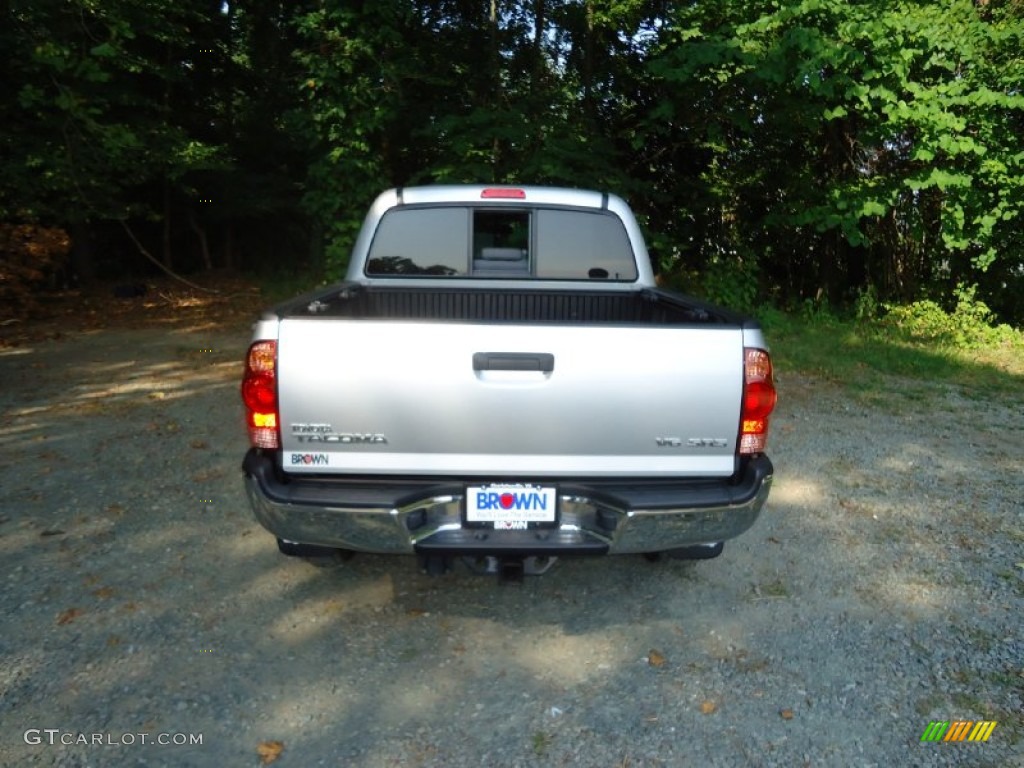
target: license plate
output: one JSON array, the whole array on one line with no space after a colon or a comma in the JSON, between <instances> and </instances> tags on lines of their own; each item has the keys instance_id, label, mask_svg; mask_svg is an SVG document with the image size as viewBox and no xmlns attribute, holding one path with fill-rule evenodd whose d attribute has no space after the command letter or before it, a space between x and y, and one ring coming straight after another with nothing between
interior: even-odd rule
<instances>
[{"instance_id":1,"label":"license plate","mask_svg":"<svg viewBox=\"0 0 1024 768\"><path fill-rule=\"evenodd\" d=\"M525 528L533 524L554 524L557 520L557 488L518 484L495 484L466 487L466 523L490 525L497 529L506 528L510 529Z\"/></svg>"}]
</instances>

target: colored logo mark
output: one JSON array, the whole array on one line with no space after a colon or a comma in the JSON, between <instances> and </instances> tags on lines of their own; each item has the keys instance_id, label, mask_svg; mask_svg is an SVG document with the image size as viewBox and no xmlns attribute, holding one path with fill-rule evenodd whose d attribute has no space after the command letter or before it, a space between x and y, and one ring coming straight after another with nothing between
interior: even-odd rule
<instances>
[{"instance_id":1,"label":"colored logo mark","mask_svg":"<svg viewBox=\"0 0 1024 768\"><path fill-rule=\"evenodd\" d=\"M992 721L931 721L920 738L920 742L937 742L941 741L954 742L961 742L966 741L979 742L988 741L998 722Z\"/></svg>"},{"instance_id":2,"label":"colored logo mark","mask_svg":"<svg viewBox=\"0 0 1024 768\"><path fill-rule=\"evenodd\" d=\"M478 492L477 497L477 509L486 510L500 508L506 510L513 508L531 510L546 510L548 500L544 495L535 492L529 493L511 493L507 492L499 494L495 492Z\"/></svg>"}]
</instances>

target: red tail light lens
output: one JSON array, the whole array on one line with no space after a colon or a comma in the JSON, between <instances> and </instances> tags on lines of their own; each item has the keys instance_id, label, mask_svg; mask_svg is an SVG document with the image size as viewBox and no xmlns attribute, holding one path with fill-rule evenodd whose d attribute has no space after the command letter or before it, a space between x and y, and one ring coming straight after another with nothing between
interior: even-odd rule
<instances>
[{"instance_id":1,"label":"red tail light lens","mask_svg":"<svg viewBox=\"0 0 1024 768\"><path fill-rule=\"evenodd\" d=\"M777 393L774 385L771 361L768 353L764 350L753 348L745 348L744 380L740 432L739 453L743 455L757 454L765 451L769 422L769 417L775 406L777 399Z\"/></svg>"},{"instance_id":2,"label":"red tail light lens","mask_svg":"<svg viewBox=\"0 0 1024 768\"><path fill-rule=\"evenodd\" d=\"M250 441L253 447L272 449L280 448L276 371L277 341L260 341L251 345L248 353L245 372L241 388L241 395L246 408L246 418Z\"/></svg>"}]
</instances>

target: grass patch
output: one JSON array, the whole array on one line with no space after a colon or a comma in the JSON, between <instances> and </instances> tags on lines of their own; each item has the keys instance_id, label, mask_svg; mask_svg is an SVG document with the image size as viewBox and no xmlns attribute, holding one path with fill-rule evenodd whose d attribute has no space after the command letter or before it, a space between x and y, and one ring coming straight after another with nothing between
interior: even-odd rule
<instances>
[{"instance_id":1,"label":"grass patch","mask_svg":"<svg viewBox=\"0 0 1024 768\"><path fill-rule=\"evenodd\" d=\"M773 581L753 584L754 599L779 598L786 598L790 596L790 591L788 587L780 577L776 577Z\"/></svg>"},{"instance_id":2,"label":"grass patch","mask_svg":"<svg viewBox=\"0 0 1024 768\"><path fill-rule=\"evenodd\" d=\"M915 703L915 711L922 716L928 716L934 712L942 710L946 704L946 698L942 694L936 693L931 693L919 698Z\"/></svg>"},{"instance_id":3,"label":"grass patch","mask_svg":"<svg viewBox=\"0 0 1024 768\"><path fill-rule=\"evenodd\" d=\"M1016 691L1019 687L1024 686L1024 669L1016 670L1009 669L1002 671L986 673L986 679L991 682L1000 687L1012 691Z\"/></svg>"},{"instance_id":4,"label":"grass patch","mask_svg":"<svg viewBox=\"0 0 1024 768\"><path fill-rule=\"evenodd\" d=\"M1024 597L1024 579L1015 572L1007 570L996 571L996 576L1005 581L1008 587L1020 597Z\"/></svg>"},{"instance_id":5,"label":"grass patch","mask_svg":"<svg viewBox=\"0 0 1024 768\"><path fill-rule=\"evenodd\" d=\"M958 717L965 717L970 715L983 717L986 719L996 719L1002 713L986 700L972 693L958 692L954 692L951 697L952 702Z\"/></svg>"},{"instance_id":6,"label":"grass patch","mask_svg":"<svg viewBox=\"0 0 1024 768\"><path fill-rule=\"evenodd\" d=\"M984 341L960 344L948 338L924 337L888 318L868 321L847 320L825 313L802 317L769 308L759 313L772 351L776 369L782 379L788 370L809 374L852 387L850 391L860 398L881 404L892 397L891 375L922 382L926 386L901 388L901 395L917 400L926 397L926 390L937 383L960 387L966 393L1018 395L1024 385L1024 333L1004 327Z\"/></svg>"},{"instance_id":7,"label":"grass patch","mask_svg":"<svg viewBox=\"0 0 1024 768\"><path fill-rule=\"evenodd\" d=\"M531 744L534 755L538 757L544 757L552 743L553 739L552 735L537 730L531 737Z\"/></svg>"}]
</instances>

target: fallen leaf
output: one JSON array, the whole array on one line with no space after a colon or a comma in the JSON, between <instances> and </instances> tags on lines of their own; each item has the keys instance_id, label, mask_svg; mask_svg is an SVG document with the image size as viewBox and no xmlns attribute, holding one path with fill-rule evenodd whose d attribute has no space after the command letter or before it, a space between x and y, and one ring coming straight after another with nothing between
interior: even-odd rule
<instances>
[{"instance_id":1,"label":"fallen leaf","mask_svg":"<svg viewBox=\"0 0 1024 768\"><path fill-rule=\"evenodd\" d=\"M208 469L206 470L202 470L196 473L192 477L193 482L205 482L219 478L224 475L224 471L220 469Z\"/></svg>"},{"instance_id":2,"label":"fallen leaf","mask_svg":"<svg viewBox=\"0 0 1024 768\"><path fill-rule=\"evenodd\" d=\"M57 618L57 625L65 625L73 622L76 618L82 614L82 610L75 608L70 608L60 613Z\"/></svg>"},{"instance_id":3,"label":"fallen leaf","mask_svg":"<svg viewBox=\"0 0 1024 768\"><path fill-rule=\"evenodd\" d=\"M666 659L662 653L655 649L651 649L648 654L647 661L649 665L658 668L663 667L666 663Z\"/></svg>"},{"instance_id":4,"label":"fallen leaf","mask_svg":"<svg viewBox=\"0 0 1024 768\"><path fill-rule=\"evenodd\" d=\"M204 449L208 447L208 443L206 441L197 439L190 442L190 447L194 449Z\"/></svg>"},{"instance_id":5,"label":"fallen leaf","mask_svg":"<svg viewBox=\"0 0 1024 768\"><path fill-rule=\"evenodd\" d=\"M277 740L272 741L265 741L260 743L257 748L257 752L261 758L261 762L265 765L272 763L278 758L283 750L283 742Z\"/></svg>"},{"instance_id":6,"label":"fallen leaf","mask_svg":"<svg viewBox=\"0 0 1024 768\"><path fill-rule=\"evenodd\" d=\"M701 713L706 715L714 713L717 709L716 703L710 700L704 700L700 705L700 709Z\"/></svg>"},{"instance_id":7,"label":"fallen leaf","mask_svg":"<svg viewBox=\"0 0 1024 768\"><path fill-rule=\"evenodd\" d=\"M780 710L780 716L785 720L789 720L793 719L794 715L793 710L787 708Z\"/></svg>"},{"instance_id":8,"label":"fallen leaf","mask_svg":"<svg viewBox=\"0 0 1024 768\"><path fill-rule=\"evenodd\" d=\"M115 594L115 590L111 587L103 587L95 590L91 593L96 597L102 599L106 599L111 597Z\"/></svg>"}]
</instances>

